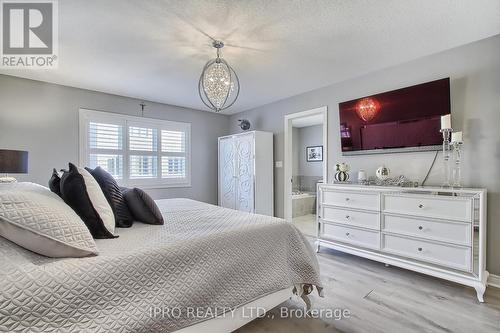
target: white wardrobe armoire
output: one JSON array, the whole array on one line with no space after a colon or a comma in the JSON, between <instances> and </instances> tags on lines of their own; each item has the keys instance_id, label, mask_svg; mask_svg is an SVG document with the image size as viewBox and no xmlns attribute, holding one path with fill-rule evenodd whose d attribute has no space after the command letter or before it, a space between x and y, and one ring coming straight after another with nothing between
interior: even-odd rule
<instances>
[{"instance_id":1,"label":"white wardrobe armoire","mask_svg":"<svg viewBox=\"0 0 500 333\"><path fill-rule=\"evenodd\" d=\"M255 131L248 131L243 133L220 137L218 141L219 151L218 192L218 200L219 206L253 213L273 216L274 212L273 177L273 134L269 132Z\"/></svg>"}]
</instances>

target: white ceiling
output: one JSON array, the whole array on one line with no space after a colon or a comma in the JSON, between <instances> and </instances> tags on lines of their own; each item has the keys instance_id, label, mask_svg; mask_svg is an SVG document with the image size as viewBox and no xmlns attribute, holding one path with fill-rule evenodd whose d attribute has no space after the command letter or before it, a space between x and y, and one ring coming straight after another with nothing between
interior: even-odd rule
<instances>
[{"instance_id":1,"label":"white ceiling","mask_svg":"<svg viewBox=\"0 0 500 333\"><path fill-rule=\"evenodd\" d=\"M298 128L306 127L311 126L323 124L323 115L321 114L315 114L317 115L306 116L292 119L292 126Z\"/></svg>"},{"instance_id":2,"label":"white ceiling","mask_svg":"<svg viewBox=\"0 0 500 333\"><path fill-rule=\"evenodd\" d=\"M60 61L58 70L0 70L1 73L199 109L204 109L197 92L198 78L204 63L215 55L206 34L240 47L225 47L222 54L238 73L242 87L240 97L233 107L225 112L234 113L364 74L368 72L404 62L491 36L500 34L500 1L496 0L308 0L301 1L279 0L226 1L202 0L157 1L123 0L59 0Z\"/></svg>"}]
</instances>

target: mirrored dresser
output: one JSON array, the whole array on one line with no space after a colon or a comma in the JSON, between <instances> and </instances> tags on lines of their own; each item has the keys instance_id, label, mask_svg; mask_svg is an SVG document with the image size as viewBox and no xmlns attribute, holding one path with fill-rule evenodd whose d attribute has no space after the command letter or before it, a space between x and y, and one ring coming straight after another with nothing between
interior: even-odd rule
<instances>
[{"instance_id":1,"label":"mirrored dresser","mask_svg":"<svg viewBox=\"0 0 500 333\"><path fill-rule=\"evenodd\" d=\"M319 184L317 202L317 252L322 246L448 280L475 288L478 300L482 303L489 273L486 270L486 189L448 189L427 187L411 188L353 185L347 184Z\"/></svg>"}]
</instances>

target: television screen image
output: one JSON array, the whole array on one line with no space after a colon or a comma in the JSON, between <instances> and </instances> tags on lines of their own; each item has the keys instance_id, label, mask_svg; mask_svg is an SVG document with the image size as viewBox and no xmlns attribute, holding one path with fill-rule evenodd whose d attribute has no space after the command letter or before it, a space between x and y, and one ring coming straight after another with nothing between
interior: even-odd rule
<instances>
[{"instance_id":1,"label":"television screen image","mask_svg":"<svg viewBox=\"0 0 500 333\"><path fill-rule=\"evenodd\" d=\"M341 147L344 155L383 152L433 150L438 150L442 142L442 135L440 131L440 119L442 115L451 114L450 87L450 78L446 78L421 84L340 103L339 107Z\"/></svg>"}]
</instances>

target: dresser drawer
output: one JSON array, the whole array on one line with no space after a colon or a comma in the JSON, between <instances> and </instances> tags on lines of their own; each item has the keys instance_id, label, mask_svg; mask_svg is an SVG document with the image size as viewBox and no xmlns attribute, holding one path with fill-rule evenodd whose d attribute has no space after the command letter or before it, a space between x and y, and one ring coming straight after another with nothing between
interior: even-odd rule
<instances>
[{"instance_id":1,"label":"dresser drawer","mask_svg":"<svg viewBox=\"0 0 500 333\"><path fill-rule=\"evenodd\" d=\"M467 246L471 246L471 224L464 222L448 222L444 221L419 219L399 216L383 215L382 230L393 233L415 236L422 238L453 243Z\"/></svg>"},{"instance_id":2,"label":"dresser drawer","mask_svg":"<svg viewBox=\"0 0 500 333\"><path fill-rule=\"evenodd\" d=\"M431 242L419 239L415 239L391 235L383 234L382 249L385 252L415 259L439 265L470 272L471 270L471 248L467 247L441 244Z\"/></svg>"},{"instance_id":3,"label":"dresser drawer","mask_svg":"<svg viewBox=\"0 0 500 333\"><path fill-rule=\"evenodd\" d=\"M322 194L322 203L324 204L331 205L364 209L370 210L374 210L378 211L380 209L379 196L377 193L363 193L347 191L323 191Z\"/></svg>"},{"instance_id":4,"label":"dresser drawer","mask_svg":"<svg viewBox=\"0 0 500 333\"><path fill-rule=\"evenodd\" d=\"M445 198L441 198L437 196L431 198L426 196L418 195L383 195L383 211L385 212L409 215L464 221L471 222L472 220L472 199L455 197Z\"/></svg>"},{"instance_id":5,"label":"dresser drawer","mask_svg":"<svg viewBox=\"0 0 500 333\"><path fill-rule=\"evenodd\" d=\"M324 220L347 225L351 225L373 229L380 231L380 224L379 213L373 212L364 212L338 208L328 207L323 207L322 218Z\"/></svg>"},{"instance_id":6,"label":"dresser drawer","mask_svg":"<svg viewBox=\"0 0 500 333\"><path fill-rule=\"evenodd\" d=\"M378 249L380 248L380 233L376 231L372 231L367 229L363 229L351 228L347 226L334 225L328 224L323 224L323 229L322 236L328 239L336 240L347 243L367 248Z\"/></svg>"}]
</instances>

